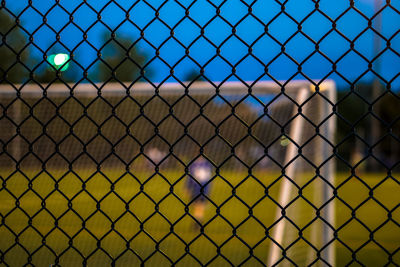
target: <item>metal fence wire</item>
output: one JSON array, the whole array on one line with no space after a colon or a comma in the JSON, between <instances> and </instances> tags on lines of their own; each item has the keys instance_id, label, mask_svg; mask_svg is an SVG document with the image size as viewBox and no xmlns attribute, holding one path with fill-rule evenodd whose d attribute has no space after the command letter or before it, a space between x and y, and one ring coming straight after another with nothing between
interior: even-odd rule
<instances>
[{"instance_id":1,"label":"metal fence wire","mask_svg":"<svg viewBox=\"0 0 400 267\"><path fill-rule=\"evenodd\" d=\"M400 3L391 1L317 0L229 1L145 0L59 1L2 1L0 5L0 266L131 266L141 265L222 266L393 266L400 266L400 159L399 73L400 67Z\"/></svg>"}]
</instances>

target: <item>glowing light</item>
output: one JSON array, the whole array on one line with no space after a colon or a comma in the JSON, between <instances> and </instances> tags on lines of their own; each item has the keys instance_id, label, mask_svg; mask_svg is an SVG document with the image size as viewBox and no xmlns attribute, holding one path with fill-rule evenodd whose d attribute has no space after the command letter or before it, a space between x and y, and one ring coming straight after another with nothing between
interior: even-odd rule
<instances>
[{"instance_id":1,"label":"glowing light","mask_svg":"<svg viewBox=\"0 0 400 267\"><path fill-rule=\"evenodd\" d=\"M67 62L68 58L68 55L66 54L57 54L56 56L55 54L54 60L54 64L57 65L62 65Z\"/></svg>"},{"instance_id":2,"label":"glowing light","mask_svg":"<svg viewBox=\"0 0 400 267\"><path fill-rule=\"evenodd\" d=\"M69 63L68 62L70 58L68 54L62 53L57 53L59 54L54 54L49 56L49 62L57 69L61 71L65 71L69 67Z\"/></svg>"}]
</instances>

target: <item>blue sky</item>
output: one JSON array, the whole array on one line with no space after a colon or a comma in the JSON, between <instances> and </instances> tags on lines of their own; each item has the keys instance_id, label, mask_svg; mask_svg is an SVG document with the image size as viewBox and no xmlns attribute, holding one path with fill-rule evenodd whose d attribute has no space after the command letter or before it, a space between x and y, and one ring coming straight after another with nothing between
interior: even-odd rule
<instances>
[{"instance_id":1,"label":"blue sky","mask_svg":"<svg viewBox=\"0 0 400 267\"><path fill-rule=\"evenodd\" d=\"M365 18L354 9L349 10L345 15L340 15L350 7L350 0L319 0L319 9L336 22L338 32L333 32L323 38L332 28L332 23L316 9L314 1L308 0L288 0L285 5L285 12L293 18L281 13L281 1L263 0L255 1L250 16L248 7L243 2L249 4L253 2L244 0L212 1L200 0L196 1L180 0L181 6L175 1L162 1L158 0L138 1L119 0L108 5L109 0L88 0L82 5L82 1L72 0L59 0L65 11L56 4L55 0L33 0L30 8L27 0L8 1L5 6L20 16L23 25L34 37L34 42L42 49L51 51L63 49L58 43L52 48L56 40L56 35L48 26L60 32L61 42L69 49L74 50L78 61L87 68L96 58L96 51L84 40L82 31L70 21L68 12L73 13L74 23L87 33L87 40L96 48L102 47L101 33L108 30L105 24L112 29L118 28L116 34L138 40L142 29L146 40L139 39L137 46L139 50L147 55L150 60L154 58L158 49L161 60L156 58L148 65L153 71L152 80L159 82L169 78L171 66L174 66L175 75L179 78L184 78L190 71L200 69L193 61L197 61L204 68L206 76L212 80L218 81L226 79L232 72L232 68L226 61L235 66L237 76L244 80L254 80L262 76L262 80L275 79L304 79L293 60L302 63L302 72L309 77L315 79L330 78L335 80L339 86L345 86L349 82L361 81L368 82L374 78L372 73L363 74L368 67L367 60L374 58L373 43L373 33L370 29L356 39L354 38L367 28L368 18L374 15L373 0L356 0L354 7L365 14ZM382 14L382 35L391 40L391 46L393 50L400 52L400 34L395 35L400 26L400 15L394 9L400 10L400 1L393 1L392 6L385 9ZM400 57L387 49L380 58L381 70L377 70L377 64L373 64L373 69L378 71L386 81L392 81L393 87L400 86L400 78L395 78L400 70ZM315 44L300 33L290 38L299 29L293 19L299 22L311 14L302 24L302 31L319 44L321 53L315 53ZM323 55L337 63L336 69L343 77L337 74L330 74L333 63L326 59ZM341 34L354 41L354 47L360 54L350 49L350 43ZM220 14L225 20L218 17L210 21L216 14L217 6L220 6ZM43 18L38 12L46 15L48 25L43 25ZM185 10L182 6L189 7L189 18L185 16ZM171 28L174 28L174 36L179 42L170 37ZM283 55L280 44L284 44L287 55ZM189 57L185 55L184 46L189 47ZM101 21L92 9L101 12ZM265 74L263 63L267 65L269 76ZM232 27L228 24L235 25L236 37L232 33ZM386 42L382 40L381 50L386 49ZM202 27L204 31L204 37L198 39ZM265 28L263 24L267 24L269 36L265 34ZM159 10L159 19L157 19L155 10ZM216 55L219 47L221 57ZM249 56L249 45L253 51ZM131 21L126 20L127 12ZM235 76L229 80L238 80Z\"/></svg>"}]
</instances>

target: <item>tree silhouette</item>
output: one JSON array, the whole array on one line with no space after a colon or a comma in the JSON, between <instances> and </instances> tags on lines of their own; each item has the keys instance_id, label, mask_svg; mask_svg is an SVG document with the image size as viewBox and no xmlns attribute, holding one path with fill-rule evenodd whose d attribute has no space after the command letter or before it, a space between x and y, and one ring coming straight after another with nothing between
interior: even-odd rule
<instances>
[{"instance_id":1,"label":"tree silhouette","mask_svg":"<svg viewBox=\"0 0 400 267\"><path fill-rule=\"evenodd\" d=\"M117 37L111 37L105 32L102 37L103 41L105 44L101 51L101 60L98 66L97 79L104 82L107 81L114 81L129 82L140 80L145 75L147 78L152 74L148 71L144 72L143 66L146 60L146 55L138 52L137 47L134 42L134 41L126 37L119 36Z\"/></svg>"},{"instance_id":2,"label":"tree silhouette","mask_svg":"<svg viewBox=\"0 0 400 267\"><path fill-rule=\"evenodd\" d=\"M199 70L195 69L192 69L184 76L183 81L188 82L201 81L205 81L204 77L201 74Z\"/></svg>"},{"instance_id":3,"label":"tree silhouette","mask_svg":"<svg viewBox=\"0 0 400 267\"><path fill-rule=\"evenodd\" d=\"M24 65L28 58L29 53L26 47L26 39L21 28L14 19L3 10L0 10L0 83L20 83L27 79L29 74L28 70Z\"/></svg>"}]
</instances>

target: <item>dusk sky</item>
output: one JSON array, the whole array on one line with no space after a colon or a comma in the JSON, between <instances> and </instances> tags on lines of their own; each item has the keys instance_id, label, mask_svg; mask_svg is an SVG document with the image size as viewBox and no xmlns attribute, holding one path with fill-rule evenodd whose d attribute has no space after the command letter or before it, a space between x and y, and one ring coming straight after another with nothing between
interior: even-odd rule
<instances>
[{"instance_id":1,"label":"dusk sky","mask_svg":"<svg viewBox=\"0 0 400 267\"><path fill-rule=\"evenodd\" d=\"M163 1L158 0L140 1L120 0L116 1L123 9L119 7L113 2L108 6L108 0L91 0L77 8L83 1L71 0L61 0L60 4L69 12L73 12L73 22L85 31L89 29L87 41L97 48L102 46L101 33L108 30L105 24L112 29L118 28L116 34L136 40L140 37L140 29L144 29L144 37L148 42L142 39L137 42L138 50L146 54L150 60L155 56L155 49L149 43L159 48L160 56L169 66L156 58L149 66L153 71L152 80L159 82L165 80L170 75L170 66L174 66L180 59L185 58L174 67L177 78L184 78L189 72L199 70L193 59L205 68L205 75L210 79L216 81L224 80L232 73L232 69L225 61L236 64L236 73L242 80L256 80L265 72L264 66L253 57L268 65L268 74L276 79L285 80L290 78L304 79L293 60L302 63L302 72L309 77L315 79L327 78L334 79L340 87L348 83L337 74L331 74L333 62L329 61L319 53L315 53L315 45L300 33L290 38L298 29L294 19L300 22L311 13L310 17L302 23L302 31L319 44L320 50L324 55L334 61L345 55L337 64L337 71L350 82L362 81L371 82L374 76L369 72L360 77L368 68L367 60L374 58L373 43L373 32L368 30L355 40L354 47L360 54L350 50L350 43L334 30L322 40L320 39L332 29L332 23L315 9L315 3L310 0L289 0L285 5L285 10L293 19L282 13L278 1L266 0L256 1L252 6L252 16L248 12L248 7L238 0L229 0L222 5L223 1L193 1L183 0L179 2L184 6L190 6L190 19L185 17L185 9L175 1L167 1L163 6ZM86 67L96 59L97 53L90 45L83 41L83 32L69 21L69 15L55 4L54 0L33 0L33 7L46 16L48 25L61 32L61 41L69 50L74 50L78 61ZM34 42L43 49L48 49L56 40L55 33L43 24L43 17L31 7L23 11L29 5L27 0L7 1L5 6L20 17L23 25L30 33L34 33ZM355 7L367 17L360 16L353 8L337 20L337 30L347 37L353 39L368 27L368 17L374 16L373 0L356 0ZM400 14L388 6L382 13L382 35L389 39L393 50L400 52L400 34L397 34L400 27ZM381 58L381 68L379 72L387 82L392 81L392 87L400 87L400 78L395 79L400 70L400 57L386 48L386 41L382 41L381 49L386 49ZM350 5L350 0L321 0L318 9L335 21ZM189 57L185 57L185 48L172 38L165 42L170 36L170 30L167 26L174 28L175 38L187 47L194 42L190 47ZM220 14L226 21L216 17L210 24L209 22L216 14L216 6L221 4ZM285 43L286 52L292 59L281 53L280 43ZM236 34L241 40L232 35L232 28L227 22L236 25ZM220 47L222 57L216 57L216 48L210 42ZM276 40L265 34L265 28L262 23L269 24L268 31ZM400 1L392 1L392 6L400 11ZM101 22L89 5L94 9L101 12ZM159 17L164 23L156 18L154 9L159 9ZM199 26L204 27L204 38L199 38L201 30ZM126 13L130 14L130 19L136 26L126 20ZM62 50L60 45L56 45L49 53L55 50ZM249 50L245 43L252 47L252 55L248 54ZM270 80L269 75L263 75L262 80ZM377 71L377 64L373 64L373 69ZM238 80L234 76L229 80ZM185 19L177 26L178 21ZM199 24L193 23L191 19ZM310 55L309 59L303 62Z\"/></svg>"}]
</instances>

